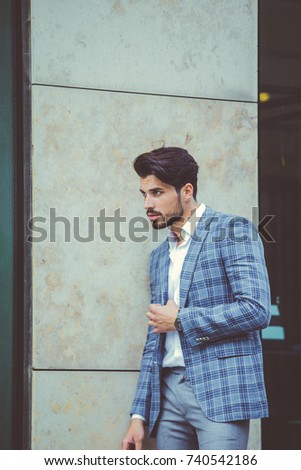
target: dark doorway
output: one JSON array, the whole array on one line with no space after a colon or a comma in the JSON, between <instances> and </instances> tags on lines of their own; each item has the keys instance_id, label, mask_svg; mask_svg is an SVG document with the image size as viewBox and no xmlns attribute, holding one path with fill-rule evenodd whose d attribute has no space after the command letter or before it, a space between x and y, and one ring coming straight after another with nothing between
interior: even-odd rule
<instances>
[{"instance_id":1,"label":"dark doorway","mask_svg":"<svg viewBox=\"0 0 301 470\"><path fill-rule=\"evenodd\" d=\"M260 31L259 38L260 64L259 81L260 100L259 111L259 181L261 217L268 215L275 216L268 227L273 241L264 244L271 285L272 299L272 318L271 325L263 334L265 372L271 417L262 421L262 449L301 449L301 248L301 224L300 220L301 210L301 31L300 27L301 11L301 1L293 0L259 0L259 19Z\"/></svg>"},{"instance_id":2,"label":"dark doorway","mask_svg":"<svg viewBox=\"0 0 301 470\"><path fill-rule=\"evenodd\" d=\"M27 327L27 312L25 299L26 281L31 278L26 273L24 234L24 222L29 205L24 199L24 180L29 181L29 172L26 163L26 141L29 146L30 117L25 118L26 104L29 100L29 90L27 72L29 55L27 49L28 43L28 2L21 0L0 0L0 150L1 154L0 183L1 188L0 207L0 247L1 251L0 262L0 428L0 449L20 449L28 447L29 433L29 410L27 369L30 333Z\"/></svg>"}]
</instances>

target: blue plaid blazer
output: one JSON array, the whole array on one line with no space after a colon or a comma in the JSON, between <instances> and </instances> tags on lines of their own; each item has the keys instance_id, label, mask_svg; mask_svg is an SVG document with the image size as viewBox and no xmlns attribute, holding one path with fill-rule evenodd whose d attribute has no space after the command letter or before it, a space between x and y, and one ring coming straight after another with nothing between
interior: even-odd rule
<instances>
[{"instance_id":1,"label":"blue plaid blazer","mask_svg":"<svg viewBox=\"0 0 301 470\"><path fill-rule=\"evenodd\" d=\"M267 417L268 409L264 381L260 330L268 326L270 319L270 289L261 240L253 225L247 219L214 211L207 207L196 228L183 265L180 281L180 317L183 329L179 334L188 377L201 408L209 419L219 422ZM136 393L131 411L145 417L148 424L151 437L155 434L155 427L160 411L160 381L164 348L165 334L152 334L149 328L143 355ZM150 264L151 303L167 304L168 293L169 244L167 240L151 253Z\"/></svg>"}]
</instances>

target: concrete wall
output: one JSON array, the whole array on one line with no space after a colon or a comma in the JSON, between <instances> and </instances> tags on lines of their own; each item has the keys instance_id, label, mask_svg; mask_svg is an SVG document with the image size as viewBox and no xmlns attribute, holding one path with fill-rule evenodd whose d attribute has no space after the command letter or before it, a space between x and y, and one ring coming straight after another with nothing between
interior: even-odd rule
<instances>
[{"instance_id":1,"label":"concrete wall","mask_svg":"<svg viewBox=\"0 0 301 470\"><path fill-rule=\"evenodd\" d=\"M137 379L146 328L145 312L149 301L148 282L148 254L158 242L154 233L144 227L145 233L133 233L133 227L142 227L142 221L132 224L133 217L144 216L138 180L132 169L132 161L140 153L164 144L186 147L200 164L199 200L215 208L251 217L251 207L257 204L257 10L256 0L40 0L32 0L32 132L33 214L36 218L33 248L33 363L32 448L37 449L118 449L129 420L129 411ZM255 449L260 447L260 423L254 422L249 447ZM113 223L96 220L103 208L106 216L124 217L114 232ZM145 448L155 447L151 439Z\"/></svg>"}]
</instances>

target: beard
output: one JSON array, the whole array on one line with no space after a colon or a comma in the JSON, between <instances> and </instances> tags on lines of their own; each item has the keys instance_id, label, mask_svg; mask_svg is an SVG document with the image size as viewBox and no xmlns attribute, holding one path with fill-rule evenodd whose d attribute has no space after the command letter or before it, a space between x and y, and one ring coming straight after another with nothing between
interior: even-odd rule
<instances>
[{"instance_id":1,"label":"beard","mask_svg":"<svg viewBox=\"0 0 301 470\"><path fill-rule=\"evenodd\" d=\"M175 224L175 223L180 221L183 220L184 209L182 205L180 200L180 196L178 196L178 199L176 204L174 208L171 213L163 215L162 213L154 211L149 210L146 214L151 214L158 215L158 218L152 221L151 221L153 229L159 230Z\"/></svg>"}]
</instances>

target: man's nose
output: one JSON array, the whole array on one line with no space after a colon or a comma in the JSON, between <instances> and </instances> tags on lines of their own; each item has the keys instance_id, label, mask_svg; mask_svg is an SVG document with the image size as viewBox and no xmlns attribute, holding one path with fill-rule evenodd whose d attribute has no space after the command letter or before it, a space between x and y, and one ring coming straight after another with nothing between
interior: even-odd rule
<instances>
[{"instance_id":1,"label":"man's nose","mask_svg":"<svg viewBox=\"0 0 301 470\"><path fill-rule=\"evenodd\" d=\"M154 207L154 201L152 197L153 196L147 195L146 195L144 199L144 209L148 210L149 209L153 209Z\"/></svg>"}]
</instances>

